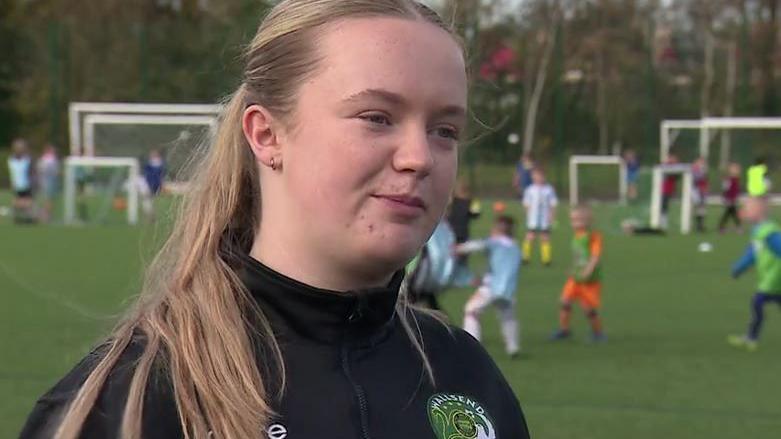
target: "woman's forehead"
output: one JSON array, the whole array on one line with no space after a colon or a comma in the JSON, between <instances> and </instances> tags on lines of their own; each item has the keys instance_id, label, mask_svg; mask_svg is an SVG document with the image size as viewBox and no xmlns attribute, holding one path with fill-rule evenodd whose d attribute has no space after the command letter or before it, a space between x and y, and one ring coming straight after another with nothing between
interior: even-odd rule
<instances>
[{"instance_id":1,"label":"woman's forehead","mask_svg":"<svg viewBox=\"0 0 781 439\"><path fill-rule=\"evenodd\" d=\"M444 30L431 23L418 20L382 17L343 20L324 29L317 43L321 65L313 80L346 97L358 95L365 90L382 90L401 95L432 95L447 96L454 102L465 101L467 84L464 60L461 49L453 37Z\"/></svg>"}]
</instances>

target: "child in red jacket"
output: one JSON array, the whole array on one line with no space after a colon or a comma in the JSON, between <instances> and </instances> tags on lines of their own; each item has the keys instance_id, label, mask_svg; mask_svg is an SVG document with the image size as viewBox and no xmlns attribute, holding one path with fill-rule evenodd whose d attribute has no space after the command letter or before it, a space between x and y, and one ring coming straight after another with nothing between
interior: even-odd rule
<instances>
[{"instance_id":1,"label":"child in red jacket","mask_svg":"<svg viewBox=\"0 0 781 439\"><path fill-rule=\"evenodd\" d=\"M741 231L741 221L737 211L738 199L741 192L740 183L740 177L741 169L739 164L732 162L728 168L728 175L724 178L722 183L723 187L723 193L724 211L721 217L719 225L719 231L724 234L728 222L731 218L737 227L739 232Z\"/></svg>"}]
</instances>

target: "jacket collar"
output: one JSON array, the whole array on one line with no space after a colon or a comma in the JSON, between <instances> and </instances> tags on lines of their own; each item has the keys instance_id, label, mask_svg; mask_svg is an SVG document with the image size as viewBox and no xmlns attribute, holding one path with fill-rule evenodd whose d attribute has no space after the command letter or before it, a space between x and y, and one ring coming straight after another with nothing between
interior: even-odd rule
<instances>
[{"instance_id":1,"label":"jacket collar","mask_svg":"<svg viewBox=\"0 0 781 439\"><path fill-rule=\"evenodd\" d=\"M298 336L324 343L352 342L367 341L386 329L393 318L401 284L404 277L404 270L398 271L386 287L343 292L321 289L307 285L275 271L248 255L243 257L238 272L240 278L265 315L270 319L273 331L282 337Z\"/></svg>"}]
</instances>

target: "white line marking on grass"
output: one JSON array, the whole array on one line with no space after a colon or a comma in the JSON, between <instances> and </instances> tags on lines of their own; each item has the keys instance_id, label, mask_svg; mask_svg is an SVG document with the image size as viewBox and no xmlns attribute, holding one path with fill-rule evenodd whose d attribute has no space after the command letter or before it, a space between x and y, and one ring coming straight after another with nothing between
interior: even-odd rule
<instances>
[{"instance_id":1,"label":"white line marking on grass","mask_svg":"<svg viewBox=\"0 0 781 439\"><path fill-rule=\"evenodd\" d=\"M53 302L85 318L95 320L107 320L115 318L112 315L100 314L80 304L67 299L63 294L43 291L30 285L24 280L18 277L4 264L0 261L0 272L13 283L26 292L44 300Z\"/></svg>"}]
</instances>

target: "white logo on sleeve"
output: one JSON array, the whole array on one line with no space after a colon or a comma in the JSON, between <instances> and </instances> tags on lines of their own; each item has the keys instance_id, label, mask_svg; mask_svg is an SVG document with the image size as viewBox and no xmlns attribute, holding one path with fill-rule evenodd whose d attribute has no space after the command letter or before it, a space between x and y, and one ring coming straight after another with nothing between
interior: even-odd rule
<instances>
[{"instance_id":1,"label":"white logo on sleeve","mask_svg":"<svg viewBox=\"0 0 781 439\"><path fill-rule=\"evenodd\" d=\"M273 424L268 428L267 433L269 439L286 439L288 435L288 432L285 426L278 424Z\"/></svg>"}]
</instances>

